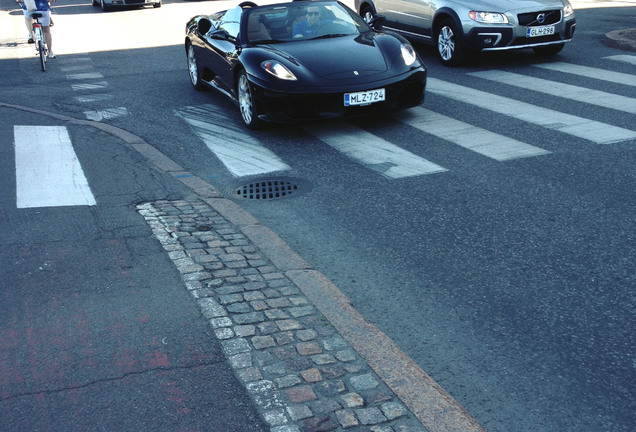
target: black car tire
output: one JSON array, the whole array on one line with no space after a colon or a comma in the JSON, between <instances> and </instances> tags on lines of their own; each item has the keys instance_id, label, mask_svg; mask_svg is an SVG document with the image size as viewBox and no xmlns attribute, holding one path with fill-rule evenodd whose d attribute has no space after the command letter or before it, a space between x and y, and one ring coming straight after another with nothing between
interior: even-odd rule
<instances>
[{"instance_id":1,"label":"black car tire","mask_svg":"<svg viewBox=\"0 0 636 432\"><path fill-rule=\"evenodd\" d=\"M558 54L563 48L565 44L561 42L561 44L542 46L532 48L536 54L543 56L550 56Z\"/></svg>"},{"instance_id":2,"label":"black car tire","mask_svg":"<svg viewBox=\"0 0 636 432\"><path fill-rule=\"evenodd\" d=\"M237 85L237 89L236 89L241 117L243 122L248 129L256 129L261 125L261 121L258 117L255 108L254 100L247 75L246 71L242 70L238 73Z\"/></svg>"},{"instance_id":3,"label":"black car tire","mask_svg":"<svg viewBox=\"0 0 636 432\"><path fill-rule=\"evenodd\" d=\"M188 66L188 70L191 83L194 88L198 91L203 90L204 87L201 81L201 77L200 72L194 51L193 45L188 41L186 48L186 53Z\"/></svg>"},{"instance_id":4,"label":"black car tire","mask_svg":"<svg viewBox=\"0 0 636 432\"><path fill-rule=\"evenodd\" d=\"M448 18L442 21L438 27L436 34L436 44L438 57L443 65L448 66L457 66L461 64L465 56L464 50L460 41L460 31L455 23L452 19Z\"/></svg>"},{"instance_id":5,"label":"black car tire","mask_svg":"<svg viewBox=\"0 0 636 432\"><path fill-rule=\"evenodd\" d=\"M111 6L106 4L104 0L100 0L100 6L102 10L103 11L105 12L111 10Z\"/></svg>"},{"instance_id":6,"label":"black car tire","mask_svg":"<svg viewBox=\"0 0 636 432\"><path fill-rule=\"evenodd\" d=\"M153 4L153 7L156 8L160 8L162 5L162 1L160 1L158 2Z\"/></svg>"}]
</instances>

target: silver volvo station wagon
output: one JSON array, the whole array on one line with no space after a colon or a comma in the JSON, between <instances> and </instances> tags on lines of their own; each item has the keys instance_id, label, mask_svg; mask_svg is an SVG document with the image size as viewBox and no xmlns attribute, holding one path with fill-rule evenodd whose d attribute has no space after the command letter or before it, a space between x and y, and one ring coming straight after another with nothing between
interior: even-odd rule
<instances>
[{"instance_id":1,"label":"silver volvo station wagon","mask_svg":"<svg viewBox=\"0 0 636 432\"><path fill-rule=\"evenodd\" d=\"M442 64L449 66L459 65L464 59L466 53L471 52L531 48L539 55L554 55L561 51L566 42L571 41L574 33L576 22L574 10L568 0L354 0L356 11L369 23L375 26L381 25L383 29L395 31L410 39L436 46L438 56Z\"/></svg>"}]
</instances>

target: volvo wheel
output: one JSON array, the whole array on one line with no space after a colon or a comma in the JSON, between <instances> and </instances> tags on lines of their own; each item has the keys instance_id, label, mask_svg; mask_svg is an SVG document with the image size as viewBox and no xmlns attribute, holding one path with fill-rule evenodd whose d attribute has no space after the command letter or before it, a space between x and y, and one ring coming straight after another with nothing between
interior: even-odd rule
<instances>
[{"instance_id":1,"label":"volvo wheel","mask_svg":"<svg viewBox=\"0 0 636 432\"><path fill-rule=\"evenodd\" d=\"M436 35L437 49L437 53L441 63L447 66L457 66L464 60L464 51L461 45L460 38L460 32L452 19L445 19L440 24Z\"/></svg>"}]
</instances>

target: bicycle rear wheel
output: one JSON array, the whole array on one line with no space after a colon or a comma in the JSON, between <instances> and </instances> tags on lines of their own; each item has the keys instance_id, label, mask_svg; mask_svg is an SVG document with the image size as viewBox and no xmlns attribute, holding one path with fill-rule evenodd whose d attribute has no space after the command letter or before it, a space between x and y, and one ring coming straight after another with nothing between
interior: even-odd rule
<instances>
[{"instance_id":1,"label":"bicycle rear wheel","mask_svg":"<svg viewBox=\"0 0 636 432\"><path fill-rule=\"evenodd\" d=\"M43 41L42 40L38 40L38 49L42 71L46 71L46 54L45 45Z\"/></svg>"}]
</instances>

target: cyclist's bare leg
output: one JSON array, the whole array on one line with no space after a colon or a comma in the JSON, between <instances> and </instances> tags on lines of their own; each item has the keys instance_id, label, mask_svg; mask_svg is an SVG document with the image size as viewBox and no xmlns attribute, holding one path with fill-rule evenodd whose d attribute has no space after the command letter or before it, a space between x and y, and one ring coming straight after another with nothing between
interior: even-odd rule
<instances>
[{"instance_id":1,"label":"cyclist's bare leg","mask_svg":"<svg viewBox=\"0 0 636 432\"><path fill-rule=\"evenodd\" d=\"M32 24L33 20L25 16L24 18L26 27L28 31L29 36L32 40L33 36L33 29Z\"/></svg>"}]
</instances>

